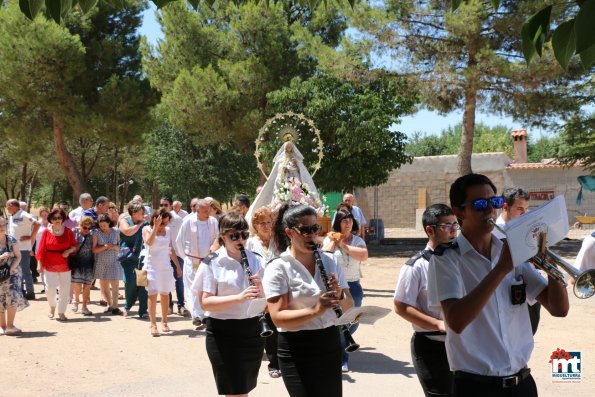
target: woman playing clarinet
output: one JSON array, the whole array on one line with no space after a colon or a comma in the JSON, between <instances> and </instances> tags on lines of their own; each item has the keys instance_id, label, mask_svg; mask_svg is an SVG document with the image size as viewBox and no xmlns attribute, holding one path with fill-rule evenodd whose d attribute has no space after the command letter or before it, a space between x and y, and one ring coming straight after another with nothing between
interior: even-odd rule
<instances>
[{"instance_id":1,"label":"woman playing clarinet","mask_svg":"<svg viewBox=\"0 0 595 397\"><path fill-rule=\"evenodd\" d=\"M312 207L302 205L292 207L284 206L280 209L275 225L276 243L282 255L266 266L263 286L268 302L269 312L279 332L278 343L278 357L280 368L285 385L291 397L342 397L341 352L340 330L334 323L336 316L335 309L341 308L345 311L354 304L341 268L331 255L317 251L324 268L322 274L314 253L316 238L321 228L316 222L316 212Z\"/></svg>"},{"instance_id":2,"label":"woman playing clarinet","mask_svg":"<svg viewBox=\"0 0 595 397\"><path fill-rule=\"evenodd\" d=\"M247 311L251 300L263 296L259 273L261 269L261 258L246 249L244 259L241 251L249 235L248 224L240 213L228 212L219 220L219 242L221 246L216 252L208 255L200 265L192 286L193 293L197 294L206 317L206 350L211 363L219 395L236 396L247 396L250 391L256 387L258 374L264 350L264 338L260 336L260 316L249 317Z\"/></svg>"}]
</instances>

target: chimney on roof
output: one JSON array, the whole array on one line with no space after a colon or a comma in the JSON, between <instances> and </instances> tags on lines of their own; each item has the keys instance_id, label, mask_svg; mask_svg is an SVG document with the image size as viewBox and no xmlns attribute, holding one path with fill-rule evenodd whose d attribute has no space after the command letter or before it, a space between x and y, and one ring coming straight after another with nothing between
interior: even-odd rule
<instances>
[{"instance_id":1,"label":"chimney on roof","mask_svg":"<svg viewBox=\"0 0 595 397\"><path fill-rule=\"evenodd\" d=\"M513 140L514 150L514 163L518 164L523 163L528 163L527 154L527 143L528 137L526 129L521 129L519 130L513 130L511 135Z\"/></svg>"}]
</instances>

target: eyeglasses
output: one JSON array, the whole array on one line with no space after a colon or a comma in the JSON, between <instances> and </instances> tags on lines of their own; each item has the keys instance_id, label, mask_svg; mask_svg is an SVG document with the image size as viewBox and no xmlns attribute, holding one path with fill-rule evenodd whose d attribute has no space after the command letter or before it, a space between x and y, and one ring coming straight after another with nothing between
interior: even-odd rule
<instances>
[{"instance_id":1,"label":"eyeglasses","mask_svg":"<svg viewBox=\"0 0 595 397\"><path fill-rule=\"evenodd\" d=\"M233 232L228 235L231 240L234 241L238 241L240 238L244 240L247 240L250 234L249 231L245 230L241 231Z\"/></svg>"},{"instance_id":2,"label":"eyeglasses","mask_svg":"<svg viewBox=\"0 0 595 397\"><path fill-rule=\"evenodd\" d=\"M50 220L52 221L61 221L64 219L61 217L55 217Z\"/></svg>"},{"instance_id":3,"label":"eyeglasses","mask_svg":"<svg viewBox=\"0 0 595 397\"><path fill-rule=\"evenodd\" d=\"M452 223L445 223L433 225L430 226L435 227L439 227L444 230L459 230L460 228L460 226L458 222L454 222Z\"/></svg>"},{"instance_id":4,"label":"eyeglasses","mask_svg":"<svg viewBox=\"0 0 595 397\"><path fill-rule=\"evenodd\" d=\"M297 231L302 235L316 234L319 233L322 228L320 224L314 224L309 226L307 225L302 225L292 228Z\"/></svg>"},{"instance_id":5,"label":"eyeglasses","mask_svg":"<svg viewBox=\"0 0 595 397\"><path fill-rule=\"evenodd\" d=\"M167 203L163 204L159 204L159 207L169 207L169 204Z\"/></svg>"},{"instance_id":6,"label":"eyeglasses","mask_svg":"<svg viewBox=\"0 0 595 397\"><path fill-rule=\"evenodd\" d=\"M483 212L487 209L489 203L495 209L499 209L503 207L504 202L504 198L501 196L495 196L490 198L482 198L474 200L471 203L474 209L479 212ZM470 203L465 203L460 205L460 207L465 207Z\"/></svg>"},{"instance_id":7,"label":"eyeglasses","mask_svg":"<svg viewBox=\"0 0 595 397\"><path fill-rule=\"evenodd\" d=\"M91 230L91 228L90 227L82 226L81 225L81 229L84 230Z\"/></svg>"}]
</instances>

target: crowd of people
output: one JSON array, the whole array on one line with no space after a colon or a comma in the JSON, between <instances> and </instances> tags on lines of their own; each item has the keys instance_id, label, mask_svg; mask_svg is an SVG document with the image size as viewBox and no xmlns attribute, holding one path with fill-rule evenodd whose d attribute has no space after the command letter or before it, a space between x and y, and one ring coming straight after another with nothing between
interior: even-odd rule
<instances>
[{"instance_id":1,"label":"crowd of people","mask_svg":"<svg viewBox=\"0 0 595 397\"><path fill-rule=\"evenodd\" d=\"M248 196L237 195L233 207L224 213L219 202L211 198L192 199L189 214L181 209L182 204L164 196L155 210L143 204L142 197L135 197L122 215L106 196L95 200L87 193L80 195L79 207L66 214L67 203L39 210L39 220L27 213L16 199L5 203L10 219L0 218L0 264L10 265L10 277L0 283L0 324L3 335L18 335L21 331L14 324L16 314L36 298L33 287L37 269L49 304L48 318L67 323L67 309L89 317L90 289L98 282L105 315L131 316L136 304L138 317L149 320L149 334L154 337L171 332L168 323L176 297L178 314L189 318L194 327L206 329L206 347L219 395L245 396L256 387L262 356L266 352L270 377L282 379L290 396L342 396L342 372L349 372L348 336L356 332L357 324L349 324L346 330L334 325L337 314L362 305L361 264L369 258L364 236L365 218L348 193L332 220L331 231L322 241L316 211L307 205L285 205L275 212L267 207L253 209L251 219L244 218L250 207ZM506 240L492 232L498 209L503 209L498 223L507 222L528 210L528 196L520 189L508 189L499 197L493 183L484 175L471 174L458 178L450 188L450 206L436 203L425 210L422 220L428 239L426 248L411 258L401 269L394 296L395 312L413 325L414 333L411 342L412 361L426 396L537 396L537 389L527 366L539 317L539 304L554 316L565 316L569 309L567 292L561 284L543 276L527 262L514 267ZM157 300L161 307L160 328L157 319ZM119 296L119 282L124 282L124 297ZM591 258L578 266L595 266ZM136 278L146 275L146 286Z\"/></svg>"}]
</instances>

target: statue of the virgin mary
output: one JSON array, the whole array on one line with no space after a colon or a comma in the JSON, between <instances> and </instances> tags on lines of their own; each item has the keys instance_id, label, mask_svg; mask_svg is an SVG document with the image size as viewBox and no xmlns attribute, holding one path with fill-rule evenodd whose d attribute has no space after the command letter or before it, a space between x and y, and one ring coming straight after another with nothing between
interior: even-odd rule
<instances>
[{"instance_id":1,"label":"statue of the virgin mary","mask_svg":"<svg viewBox=\"0 0 595 397\"><path fill-rule=\"evenodd\" d=\"M302 162L304 158L292 140L288 140L283 144L274 157L272 170L265 184L260 192L255 199L246 215L246 219L250 220L254 211L259 208L267 206L274 210L276 210L285 203L292 205L305 204L310 205L322 215L325 209L321 201L317 190L310 174Z\"/></svg>"}]
</instances>

